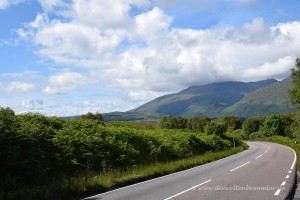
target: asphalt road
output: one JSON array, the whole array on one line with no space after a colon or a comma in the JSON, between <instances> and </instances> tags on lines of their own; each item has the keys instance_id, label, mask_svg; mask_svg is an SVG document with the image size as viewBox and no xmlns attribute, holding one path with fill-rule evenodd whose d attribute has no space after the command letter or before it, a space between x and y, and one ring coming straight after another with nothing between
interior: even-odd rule
<instances>
[{"instance_id":1,"label":"asphalt road","mask_svg":"<svg viewBox=\"0 0 300 200\"><path fill-rule=\"evenodd\" d=\"M285 199L293 185L296 173L296 153L290 148L279 144L258 142L249 142L250 149L238 154L207 164L180 172L147 181L101 194L86 198L90 200L194 200L198 199L205 200L213 200L220 199L233 200L248 199L259 200Z\"/></svg>"}]
</instances>

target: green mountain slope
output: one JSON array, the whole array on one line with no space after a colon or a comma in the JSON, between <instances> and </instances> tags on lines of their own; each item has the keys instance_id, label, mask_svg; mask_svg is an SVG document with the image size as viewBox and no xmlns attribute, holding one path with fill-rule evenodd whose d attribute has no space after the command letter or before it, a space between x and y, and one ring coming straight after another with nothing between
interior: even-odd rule
<instances>
[{"instance_id":1,"label":"green mountain slope","mask_svg":"<svg viewBox=\"0 0 300 200\"><path fill-rule=\"evenodd\" d=\"M265 87L259 89L249 94L239 102L225 109L222 113L222 115L234 115L246 118L250 116L263 116L282 113L293 112L297 110L291 105L290 100L288 96L288 91L292 86L292 82L291 78L287 78L280 82L275 83Z\"/></svg>"},{"instance_id":2,"label":"green mountain slope","mask_svg":"<svg viewBox=\"0 0 300 200\"><path fill-rule=\"evenodd\" d=\"M245 97L246 94L254 91L265 86L278 82L274 79L270 79L256 82L245 83L243 82L230 82L216 83L200 86L193 86L175 94L166 95L153 100L135 109L130 111L130 112L142 114L153 115L171 115L192 116L205 114L211 117L217 117L228 107L233 105L238 102Z\"/></svg>"}]
</instances>

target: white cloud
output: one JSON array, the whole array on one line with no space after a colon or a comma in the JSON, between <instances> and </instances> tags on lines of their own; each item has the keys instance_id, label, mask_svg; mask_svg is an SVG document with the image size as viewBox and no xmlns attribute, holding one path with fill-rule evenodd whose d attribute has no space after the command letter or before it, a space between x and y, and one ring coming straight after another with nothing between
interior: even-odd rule
<instances>
[{"instance_id":1,"label":"white cloud","mask_svg":"<svg viewBox=\"0 0 300 200\"><path fill-rule=\"evenodd\" d=\"M0 10L2 9L6 9L11 6L14 5L16 5L26 0L0 0Z\"/></svg>"},{"instance_id":2,"label":"white cloud","mask_svg":"<svg viewBox=\"0 0 300 200\"><path fill-rule=\"evenodd\" d=\"M31 91L35 89L35 85L31 83L21 82L0 82L0 91L10 94L13 93L18 93L27 92Z\"/></svg>"},{"instance_id":3,"label":"white cloud","mask_svg":"<svg viewBox=\"0 0 300 200\"><path fill-rule=\"evenodd\" d=\"M43 110L43 106L44 102L42 99L35 99L31 100L22 100L21 103L22 107L25 112L28 111L37 111L39 112Z\"/></svg>"},{"instance_id":4,"label":"white cloud","mask_svg":"<svg viewBox=\"0 0 300 200\"><path fill-rule=\"evenodd\" d=\"M124 102L144 102L164 93L195 85L218 81L236 80L243 81L254 81L272 77L281 78L287 76L295 58L300 56L299 50L300 42L300 22L283 23L270 27L265 24L263 19L257 17L240 28L225 26L217 26L205 29L188 29L172 28L172 18L160 8L156 7L151 8L150 1L125 0L107 1L101 0L47 1L41 1L45 9L45 13L37 15L36 19L25 28L18 31L20 36L38 47L38 53L41 57L46 58L58 65L70 68L75 67L80 68L83 73L75 72L62 72L49 77L47 86L43 88L43 93L52 94L67 93L91 83L124 91ZM59 7L61 12L57 14L57 18L49 18L46 12L54 7ZM131 12L133 6L142 8L134 16ZM167 5L173 3L169 1L156 1L158 3ZM255 1L241 0L240 3L251 3ZM91 103L94 108L96 104Z\"/></svg>"},{"instance_id":5,"label":"white cloud","mask_svg":"<svg viewBox=\"0 0 300 200\"><path fill-rule=\"evenodd\" d=\"M259 2L259 0L238 0L240 3L245 4L250 4Z\"/></svg>"},{"instance_id":6,"label":"white cloud","mask_svg":"<svg viewBox=\"0 0 300 200\"><path fill-rule=\"evenodd\" d=\"M85 76L84 76L79 73L75 72L63 72L49 77L48 82L48 86L44 88L43 92L47 94L57 94L66 93L78 88L88 83L86 82L88 81Z\"/></svg>"}]
</instances>

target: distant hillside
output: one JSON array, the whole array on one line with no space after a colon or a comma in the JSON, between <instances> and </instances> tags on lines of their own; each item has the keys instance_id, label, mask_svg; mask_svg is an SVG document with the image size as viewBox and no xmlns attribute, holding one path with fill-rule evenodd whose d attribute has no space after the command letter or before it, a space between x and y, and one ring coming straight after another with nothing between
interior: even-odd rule
<instances>
[{"instance_id":1,"label":"distant hillside","mask_svg":"<svg viewBox=\"0 0 300 200\"><path fill-rule=\"evenodd\" d=\"M134 113L153 115L172 115L174 116L179 115L189 117L187 116L192 116L205 114L212 118L217 117L228 107L233 105L238 102L245 97L246 94L254 91L265 86L278 82L274 79L265 80L256 82L245 83L243 82L230 82L216 83L200 86L193 86L175 94L166 95L153 100L129 112Z\"/></svg>"},{"instance_id":2,"label":"distant hillside","mask_svg":"<svg viewBox=\"0 0 300 200\"><path fill-rule=\"evenodd\" d=\"M104 113L103 116L104 121L156 121L160 120L161 117L159 116L151 116L147 114L134 113L130 112L113 112L109 113Z\"/></svg>"},{"instance_id":3,"label":"distant hillside","mask_svg":"<svg viewBox=\"0 0 300 200\"><path fill-rule=\"evenodd\" d=\"M290 100L288 96L288 91L292 86L292 81L290 77L284 80L259 89L253 92L246 95L246 97L241 100L237 103L225 109L222 113L222 115L234 115L246 118L250 116L262 116L282 113L293 112L297 110L291 105Z\"/></svg>"}]
</instances>

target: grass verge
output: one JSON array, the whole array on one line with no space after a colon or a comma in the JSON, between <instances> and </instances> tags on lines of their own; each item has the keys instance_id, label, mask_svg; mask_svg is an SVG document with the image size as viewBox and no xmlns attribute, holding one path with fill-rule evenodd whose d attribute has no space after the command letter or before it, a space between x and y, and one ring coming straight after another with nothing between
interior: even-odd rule
<instances>
[{"instance_id":1,"label":"grass verge","mask_svg":"<svg viewBox=\"0 0 300 200\"><path fill-rule=\"evenodd\" d=\"M244 145L227 150L216 152L208 152L201 155L195 156L192 157L164 163L157 163L145 166L138 166L125 170L115 170L111 169L104 173L98 174L92 173L80 174L75 177L69 178L63 178L54 182L54 183L32 188L24 186L22 190L15 191L10 194L0 194L0 199L43 199L47 200L54 199L58 200L69 199L77 199L97 194L121 187L169 174L211 162L241 152L249 147L245 143Z\"/></svg>"}]
</instances>

